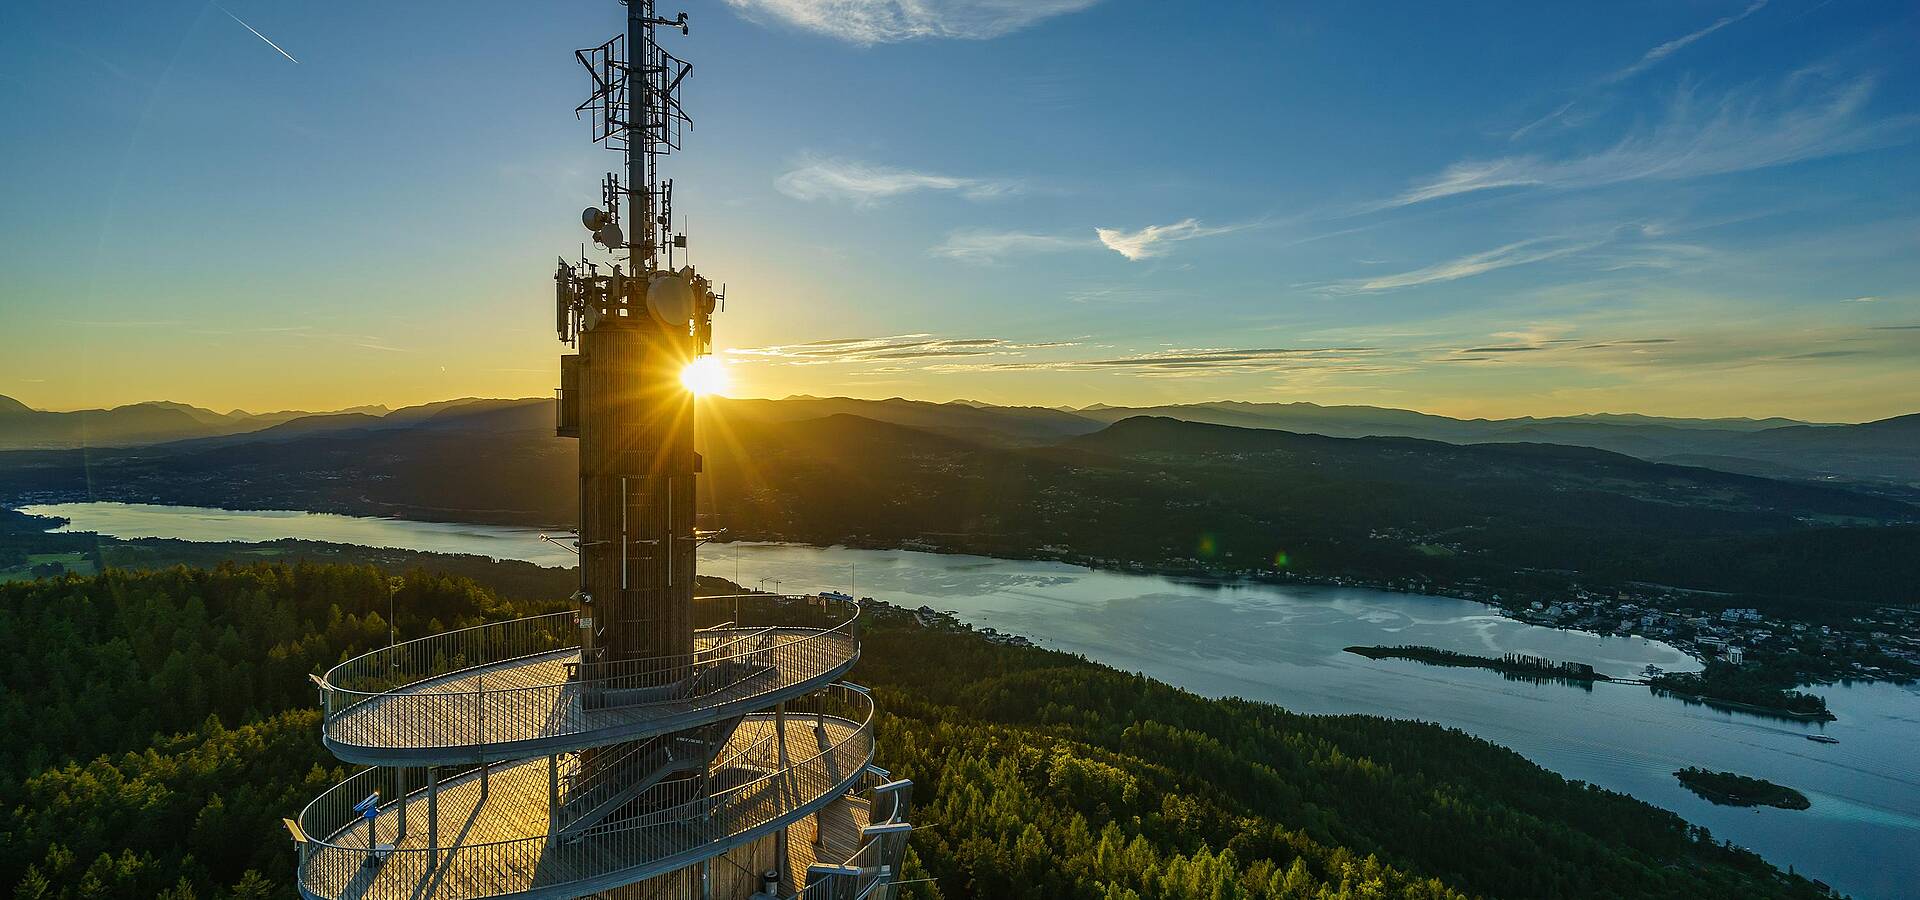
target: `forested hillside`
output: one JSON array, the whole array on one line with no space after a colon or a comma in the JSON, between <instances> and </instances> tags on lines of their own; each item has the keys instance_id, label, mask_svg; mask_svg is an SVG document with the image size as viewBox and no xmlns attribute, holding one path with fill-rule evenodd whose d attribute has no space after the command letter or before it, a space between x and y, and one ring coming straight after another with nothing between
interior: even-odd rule
<instances>
[{"instance_id":1,"label":"forested hillside","mask_svg":"<svg viewBox=\"0 0 1920 900\"><path fill-rule=\"evenodd\" d=\"M1720 846L1673 815L1619 795L1568 782L1499 747L1433 726L1360 717L1301 717L1264 704L1204 699L1053 651L995 645L961 628L921 626L910 613L875 609L855 679L877 688L884 711L881 765L916 782L916 829L910 867L914 897L1208 898L1403 897L1705 897L1818 896L1811 883L1779 873L1751 854ZM287 897L293 857L278 821L345 772L321 749L307 674L386 639L387 577L371 566L255 564L0 584L0 632L10 637L0 712L0 887L26 898ZM550 609L554 603L503 597L469 579L412 571L398 594L402 635Z\"/></svg>"},{"instance_id":2,"label":"forested hillside","mask_svg":"<svg viewBox=\"0 0 1920 900\"><path fill-rule=\"evenodd\" d=\"M735 539L927 547L958 552L1195 570L1354 577L1445 586L1472 582L1508 593L1644 582L1739 595L1727 601L1813 619L1851 616L1846 603L1905 603L1920 564L1920 507L1893 499L1823 486L1649 462L1601 450L1540 444L1456 444L1406 438L1341 438L1138 417L1049 446L1013 446L848 415L785 421L769 415L711 419L704 423L703 522ZM573 445L553 436L547 405L476 403L428 414L410 426L292 436L276 443L193 444L111 454L43 453L0 456L0 497L111 499L238 508L279 508L554 527L577 519Z\"/></svg>"}]
</instances>

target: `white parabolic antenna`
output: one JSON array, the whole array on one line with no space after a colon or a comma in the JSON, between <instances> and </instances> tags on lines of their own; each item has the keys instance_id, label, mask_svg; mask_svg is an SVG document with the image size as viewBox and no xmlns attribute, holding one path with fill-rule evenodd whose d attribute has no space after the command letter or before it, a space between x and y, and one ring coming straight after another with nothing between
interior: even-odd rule
<instances>
[{"instance_id":1,"label":"white parabolic antenna","mask_svg":"<svg viewBox=\"0 0 1920 900\"><path fill-rule=\"evenodd\" d=\"M692 287L689 277L679 273L664 273L654 277L648 287L646 298L647 307L654 316L665 324L683 326L690 320L694 307L694 300Z\"/></svg>"}]
</instances>

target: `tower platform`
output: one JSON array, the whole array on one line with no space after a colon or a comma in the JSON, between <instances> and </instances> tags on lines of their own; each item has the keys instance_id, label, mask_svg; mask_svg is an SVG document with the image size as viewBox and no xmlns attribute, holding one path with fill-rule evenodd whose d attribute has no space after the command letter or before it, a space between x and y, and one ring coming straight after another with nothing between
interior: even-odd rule
<instances>
[{"instance_id":1,"label":"tower platform","mask_svg":"<svg viewBox=\"0 0 1920 900\"><path fill-rule=\"evenodd\" d=\"M897 799L877 803L857 791L877 780L873 769L872 702L861 689L838 684L790 704L791 710L744 715L698 784L664 781L631 798L634 815L614 817L573 832L561 826L554 784L578 772L578 757L544 757L466 769L427 789L424 771L372 767L331 788L302 811L298 824L307 835L297 880L302 895L315 900L453 900L457 898L569 898L645 881L709 860L737 880L773 865L772 835L789 828L785 885L804 885L814 864L843 865L861 853L870 826L897 819L905 809ZM395 797L366 818L354 805L375 794Z\"/></svg>"},{"instance_id":2,"label":"tower platform","mask_svg":"<svg viewBox=\"0 0 1920 900\"><path fill-rule=\"evenodd\" d=\"M575 613L566 612L469 628L397 644L339 664L319 681L325 711L324 743L338 759L363 764L406 765L478 763L582 749L650 737L738 715L814 691L844 675L859 658L858 604L814 597L786 597L771 611L756 597L766 624L728 621L696 630L692 655L627 661L582 672ZM729 611L724 598L702 598L700 607L716 615Z\"/></svg>"}]
</instances>

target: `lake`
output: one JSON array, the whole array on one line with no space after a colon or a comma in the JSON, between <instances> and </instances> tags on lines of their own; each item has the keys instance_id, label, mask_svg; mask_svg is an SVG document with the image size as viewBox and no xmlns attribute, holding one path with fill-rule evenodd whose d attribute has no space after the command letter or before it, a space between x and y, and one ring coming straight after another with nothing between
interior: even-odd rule
<instances>
[{"instance_id":1,"label":"lake","mask_svg":"<svg viewBox=\"0 0 1920 900\"><path fill-rule=\"evenodd\" d=\"M1641 686L1532 684L1480 669L1437 668L1400 660L1370 661L1343 651L1349 645L1419 644L1484 655L1512 652L1589 663L1610 676L1636 675L1649 663L1671 670L1695 670L1699 665L1670 645L1635 637L1606 637L1519 623L1471 601L1352 588L1256 584L1205 584L1158 576L1099 571L1065 564L911 552L738 543L703 546L702 570L750 586L797 592L836 588L902 605L954 611L964 622L1027 636L1037 642L1211 696L1241 696L1308 713L1358 713L1437 722L1509 747L1551 770L1641 798L1862 899L1913 896L1920 877L1920 689L1880 683L1818 687L1839 720L1822 726L1729 713L1654 695ZM111 503L74 503L24 507L27 512L70 518L71 530L200 541L258 541L293 538L528 560L546 565L571 565L573 556L526 529L289 512L249 512ZM1806 811L1717 807L1684 790L1670 773L1689 764L1761 777L1800 789L1814 804ZM1806 741L1811 732L1838 737L1836 746Z\"/></svg>"}]
</instances>

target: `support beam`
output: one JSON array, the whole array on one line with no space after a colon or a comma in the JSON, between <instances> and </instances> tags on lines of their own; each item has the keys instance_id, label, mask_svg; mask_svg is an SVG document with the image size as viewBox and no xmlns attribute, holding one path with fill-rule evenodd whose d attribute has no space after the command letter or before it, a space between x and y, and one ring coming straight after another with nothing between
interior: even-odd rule
<instances>
[{"instance_id":1,"label":"support beam","mask_svg":"<svg viewBox=\"0 0 1920 900\"><path fill-rule=\"evenodd\" d=\"M557 834L557 827L560 810L559 794L558 761L558 754L549 754L548 759L548 812L549 834L550 838Z\"/></svg>"},{"instance_id":2,"label":"support beam","mask_svg":"<svg viewBox=\"0 0 1920 900\"><path fill-rule=\"evenodd\" d=\"M779 772L777 776L777 795L782 803L790 801L793 789L786 736L786 703L782 701L775 708L776 747ZM785 828L776 833L776 869L783 874L792 871L790 861L789 833Z\"/></svg>"},{"instance_id":3,"label":"support beam","mask_svg":"<svg viewBox=\"0 0 1920 900\"><path fill-rule=\"evenodd\" d=\"M437 811L439 787L439 770L437 766L428 766L428 821L429 867L437 867L439 856L438 825L439 819Z\"/></svg>"},{"instance_id":4,"label":"support beam","mask_svg":"<svg viewBox=\"0 0 1920 900\"><path fill-rule=\"evenodd\" d=\"M396 767L395 772L396 796L398 804L397 829L395 840L396 846L405 838L407 831L407 767Z\"/></svg>"}]
</instances>

